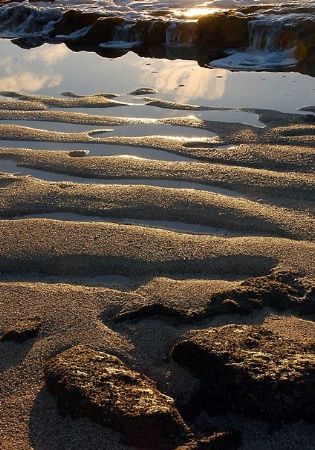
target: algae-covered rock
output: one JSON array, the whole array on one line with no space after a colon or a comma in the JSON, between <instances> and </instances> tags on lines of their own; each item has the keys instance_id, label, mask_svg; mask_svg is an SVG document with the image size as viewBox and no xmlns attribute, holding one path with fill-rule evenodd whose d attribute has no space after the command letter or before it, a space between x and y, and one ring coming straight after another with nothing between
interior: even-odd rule
<instances>
[{"instance_id":1,"label":"algae-covered rock","mask_svg":"<svg viewBox=\"0 0 315 450\"><path fill-rule=\"evenodd\" d=\"M175 345L172 351L172 357L179 363L189 368L201 378L202 386L194 404L213 413L232 411L245 414L279 424L304 419L315 422L315 323L303 320L277 317L271 324L267 323L260 325L227 325L198 331L191 337Z\"/></svg>"},{"instance_id":2,"label":"algae-covered rock","mask_svg":"<svg viewBox=\"0 0 315 450\"><path fill-rule=\"evenodd\" d=\"M208 45L214 48L238 48L248 46L249 42L249 38L248 23L250 19L244 15L240 15L222 12L200 17L198 21L199 35L199 41Z\"/></svg>"},{"instance_id":3,"label":"algae-covered rock","mask_svg":"<svg viewBox=\"0 0 315 450\"><path fill-rule=\"evenodd\" d=\"M295 53L294 55L297 60L302 62L302 61L314 63L315 61L315 34L314 34L310 36L309 37L299 41L296 48Z\"/></svg>"},{"instance_id":4,"label":"algae-covered rock","mask_svg":"<svg viewBox=\"0 0 315 450\"><path fill-rule=\"evenodd\" d=\"M84 416L98 423L112 428L122 433L127 444L134 445L138 448L170 448L185 441L189 435L189 430L174 405L173 400L160 392L153 381L144 375L130 369L118 358L83 345L79 345L65 351L49 360L45 366L45 379L48 390L57 397L58 405L61 412L70 414L74 416Z\"/></svg>"}]
</instances>

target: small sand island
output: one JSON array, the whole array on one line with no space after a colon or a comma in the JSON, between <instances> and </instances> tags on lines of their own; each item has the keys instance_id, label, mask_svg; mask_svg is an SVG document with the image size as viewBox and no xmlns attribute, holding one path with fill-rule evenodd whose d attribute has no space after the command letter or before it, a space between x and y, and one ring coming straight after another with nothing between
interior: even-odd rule
<instances>
[{"instance_id":1,"label":"small sand island","mask_svg":"<svg viewBox=\"0 0 315 450\"><path fill-rule=\"evenodd\" d=\"M60 98L1 91L0 139L17 141L16 147L0 147L0 200L1 398L2 420L0 440L3 450L97 450L155 449L174 450L221 449L228 450L313 449L315 437L315 324L314 118L312 106L303 115L261 110L245 110L258 116L261 126L201 120L193 117L163 118L163 110L208 110L206 106L168 102L150 95L154 92L140 87L133 95L142 95L147 107L161 108L160 120L106 116L106 109L122 103L110 94L79 96L69 93ZM84 150L86 144L134 147L171 156L170 160L115 155L99 156ZM23 121L90 125L90 131L67 132L24 126ZM149 136L110 136L110 127L141 126L155 126L156 134ZM210 132L200 137L166 137L158 132L161 126ZM60 150L31 150L33 142L60 144ZM44 177L54 173L67 178L56 181ZM90 107L104 108L104 115L93 114ZM63 144L73 144L73 150L62 150ZM85 113L72 112L72 108L85 108ZM19 142L29 141L29 148L22 148Z\"/></svg>"}]
</instances>

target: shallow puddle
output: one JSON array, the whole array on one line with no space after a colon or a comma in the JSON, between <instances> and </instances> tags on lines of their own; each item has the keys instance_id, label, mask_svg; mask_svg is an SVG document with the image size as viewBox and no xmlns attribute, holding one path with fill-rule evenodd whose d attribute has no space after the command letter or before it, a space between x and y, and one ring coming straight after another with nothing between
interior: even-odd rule
<instances>
[{"instance_id":1,"label":"shallow puddle","mask_svg":"<svg viewBox=\"0 0 315 450\"><path fill-rule=\"evenodd\" d=\"M49 213L19 216L14 217L10 220L33 219L33 218L44 219L48 219L64 221L89 222L106 222L123 224L128 225L137 225L147 227L156 228L191 234L206 234L222 236L236 236L236 234L224 229L203 225L172 221L155 220L151 220L128 218L116 219L114 220L110 218L95 216L88 216L72 213L57 212L59 213Z\"/></svg>"},{"instance_id":2,"label":"shallow puddle","mask_svg":"<svg viewBox=\"0 0 315 450\"><path fill-rule=\"evenodd\" d=\"M128 185L139 185L154 186L163 188L184 189L200 190L217 194L238 198L244 198L244 195L235 191L227 189L209 185L191 182L182 181L178 180L148 179L104 179L86 178L51 172L23 167L18 166L16 162L11 160L0 160L0 171L16 174L31 176L46 181L52 181L59 182L63 181L88 184L88 183L95 184Z\"/></svg>"}]
</instances>

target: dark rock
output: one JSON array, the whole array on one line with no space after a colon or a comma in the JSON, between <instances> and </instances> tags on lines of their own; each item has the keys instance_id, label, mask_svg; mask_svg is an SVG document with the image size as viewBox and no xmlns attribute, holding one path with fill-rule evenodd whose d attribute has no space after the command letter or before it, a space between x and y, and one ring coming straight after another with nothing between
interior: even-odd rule
<instances>
[{"instance_id":1,"label":"dark rock","mask_svg":"<svg viewBox=\"0 0 315 450\"><path fill-rule=\"evenodd\" d=\"M199 40L201 43L205 43L211 48L239 48L249 46L249 39L248 22L251 20L249 16L234 14L230 12L229 13L223 12L218 12L218 13L202 16L198 20L199 36Z\"/></svg>"},{"instance_id":2,"label":"dark rock","mask_svg":"<svg viewBox=\"0 0 315 450\"><path fill-rule=\"evenodd\" d=\"M158 45L165 44L166 40L166 31L169 26L169 22L162 20L147 21L141 20L136 22L136 24L132 27L132 31L136 37L136 35L140 37L141 42L148 45Z\"/></svg>"},{"instance_id":3,"label":"dark rock","mask_svg":"<svg viewBox=\"0 0 315 450\"><path fill-rule=\"evenodd\" d=\"M101 43L106 42L112 39L115 27L124 25L126 23L124 19L119 17L99 17L92 25L84 37L84 41Z\"/></svg>"},{"instance_id":4,"label":"dark rock","mask_svg":"<svg viewBox=\"0 0 315 450\"><path fill-rule=\"evenodd\" d=\"M296 48L294 56L298 61L315 62L315 34L312 35L299 41Z\"/></svg>"},{"instance_id":5,"label":"dark rock","mask_svg":"<svg viewBox=\"0 0 315 450\"><path fill-rule=\"evenodd\" d=\"M84 416L96 422L114 429L122 433L127 444L134 445L138 448L171 448L176 444L182 444L189 435L189 430L175 407L171 398L164 395L157 389L155 383L144 375L129 369L123 362L116 357L102 352L95 351L87 346L79 345L57 355L47 362L45 366L45 379L48 390L57 397L58 405L61 412L75 416Z\"/></svg>"},{"instance_id":6,"label":"dark rock","mask_svg":"<svg viewBox=\"0 0 315 450\"><path fill-rule=\"evenodd\" d=\"M307 320L276 317L271 326L268 321L263 325L229 325L198 331L190 338L175 345L172 351L172 356L176 361L192 370L201 378L202 386L200 391L193 403L193 408L201 407L214 414L229 411L233 411L260 418L276 424L304 419L315 422L315 324Z\"/></svg>"},{"instance_id":7,"label":"dark rock","mask_svg":"<svg viewBox=\"0 0 315 450\"><path fill-rule=\"evenodd\" d=\"M54 26L54 28L51 34L52 36L63 35L68 35L76 31L92 25L100 17L93 13L85 13L75 10L70 10L65 12L64 12L62 17Z\"/></svg>"},{"instance_id":8,"label":"dark rock","mask_svg":"<svg viewBox=\"0 0 315 450\"><path fill-rule=\"evenodd\" d=\"M158 92L155 89L151 88L143 87L145 88L139 88L127 94L132 95L144 95L155 94Z\"/></svg>"},{"instance_id":9,"label":"dark rock","mask_svg":"<svg viewBox=\"0 0 315 450\"><path fill-rule=\"evenodd\" d=\"M14 341L20 343L22 343L29 339L34 338L38 333L42 325L42 321L40 317L36 316L36 317L27 318L19 322L4 330L0 338L0 341Z\"/></svg>"},{"instance_id":10,"label":"dark rock","mask_svg":"<svg viewBox=\"0 0 315 450\"><path fill-rule=\"evenodd\" d=\"M315 315L315 286L311 286L307 292L306 292L304 300L300 307L300 313L306 315Z\"/></svg>"},{"instance_id":11,"label":"dark rock","mask_svg":"<svg viewBox=\"0 0 315 450\"><path fill-rule=\"evenodd\" d=\"M199 37L199 28L195 22L183 21L185 22L180 22L176 24L172 24L167 30L167 43L171 45L186 44L197 44Z\"/></svg>"},{"instance_id":12,"label":"dark rock","mask_svg":"<svg viewBox=\"0 0 315 450\"><path fill-rule=\"evenodd\" d=\"M69 153L68 153L70 157L84 157L88 155L89 151L87 150L71 150L73 151L69 151Z\"/></svg>"},{"instance_id":13,"label":"dark rock","mask_svg":"<svg viewBox=\"0 0 315 450\"><path fill-rule=\"evenodd\" d=\"M274 272L267 276L249 278L240 284L237 288L213 294L202 316L218 314L232 313L247 314L254 310L266 307L270 307L278 311L283 311L289 309L299 314L311 314L315 313L315 302L310 293L314 287L314 280L301 278L298 278L297 275L290 272Z\"/></svg>"},{"instance_id":14,"label":"dark rock","mask_svg":"<svg viewBox=\"0 0 315 450\"><path fill-rule=\"evenodd\" d=\"M114 316L114 320L117 322L122 322L128 320L140 320L144 318L155 316L161 316L165 319L166 318L170 318L177 323L185 323L189 322L193 318L189 315L189 311L185 313L171 306L169 306L160 302L153 302L140 306L136 306L132 309L128 310L123 310L119 313Z\"/></svg>"}]
</instances>

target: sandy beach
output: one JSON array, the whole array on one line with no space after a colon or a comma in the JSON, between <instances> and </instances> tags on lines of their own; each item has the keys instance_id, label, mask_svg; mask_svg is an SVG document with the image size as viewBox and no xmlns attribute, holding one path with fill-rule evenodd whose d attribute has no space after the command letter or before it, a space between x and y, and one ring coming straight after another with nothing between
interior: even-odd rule
<instances>
[{"instance_id":1,"label":"sandy beach","mask_svg":"<svg viewBox=\"0 0 315 450\"><path fill-rule=\"evenodd\" d=\"M288 273L304 288L299 309L314 286L315 269L314 218L314 116L255 110L264 128L241 124L173 118L156 123L205 129L215 134L207 138L168 138L157 135L148 137L107 137L92 132L70 133L32 129L9 123L0 126L2 140L30 141L30 148L0 147L0 160L10 171L0 173L0 250L1 328L2 332L32 317L40 317L40 328L36 336L21 343L3 339L0 344L1 360L1 448L24 450L128 449L135 446L125 444L121 433L95 423L84 417L71 418L60 414L53 396L47 391L43 374L45 363L55 355L80 343L118 357L129 367L154 380L161 392L173 398L181 411L200 386L200 378L170 357L171 351L176 344L199 330L231 324L262 325L276 331L282 338L314 343L314 310L296 309L294 301L284 309L261 295L259 308L244 310L229 308L210 309L215 296L241 288L248 278ZM260 419L247 417L234 411L212 416L204 412L186 422L196 437L182 446L164 444L163 448L199 449L196 440L207 434L203 429L204 422L214 429L236 428L242 435L242 450L292 449L311 450L315 439L315 425L299 420L269 433L267 423ZM1 109L2 119L18 119L75 122L80 119L75 113L50 111L45 104L52 105L54 99L36 97L15 100L19 107ZM164 151L172 155L188 157L186 161L166 161L116 156L91 156L81 149L90 142L95 144L135 146ZM141 124L141 120L95 116L89 112L80 118L93 126ZM199 183L201 190L144 184L156 180ZM32 141L58 143L60 150L31 150ZM109 98L80 98L81 103L99 101L105 108ZM169 104L161 102L163 108L194 109L192 105ZM70 176L67 182L48 180L51 173ZM61 150L64 141L78 145L78 150ZM176 223L186 223L192 230L182 232L176 229ZM299 317L299 322L282 326L283 319ZM36 170L40 177L23 174L23 170ZM197 224L210 231L198 233L194 228ZM42 104L45 111L31 111ZM129 184L118 184L121 179L131 180Z\"/></svg>"},{"instance_id":2,"label":"sandy beach","mask_svg":"<svg viewBox=\"0 0 315 450\"><path fill-rule=\"evenodd\" d=\"M275 0L262 7L253 0L210 2L206 10L192 0L185 9L172 2L117 2L66 2L50 5L0 3L0 448L4 450L315 450L315 178L314 33L312 1L280 7Z\"/></svg>"}]
</instances>

